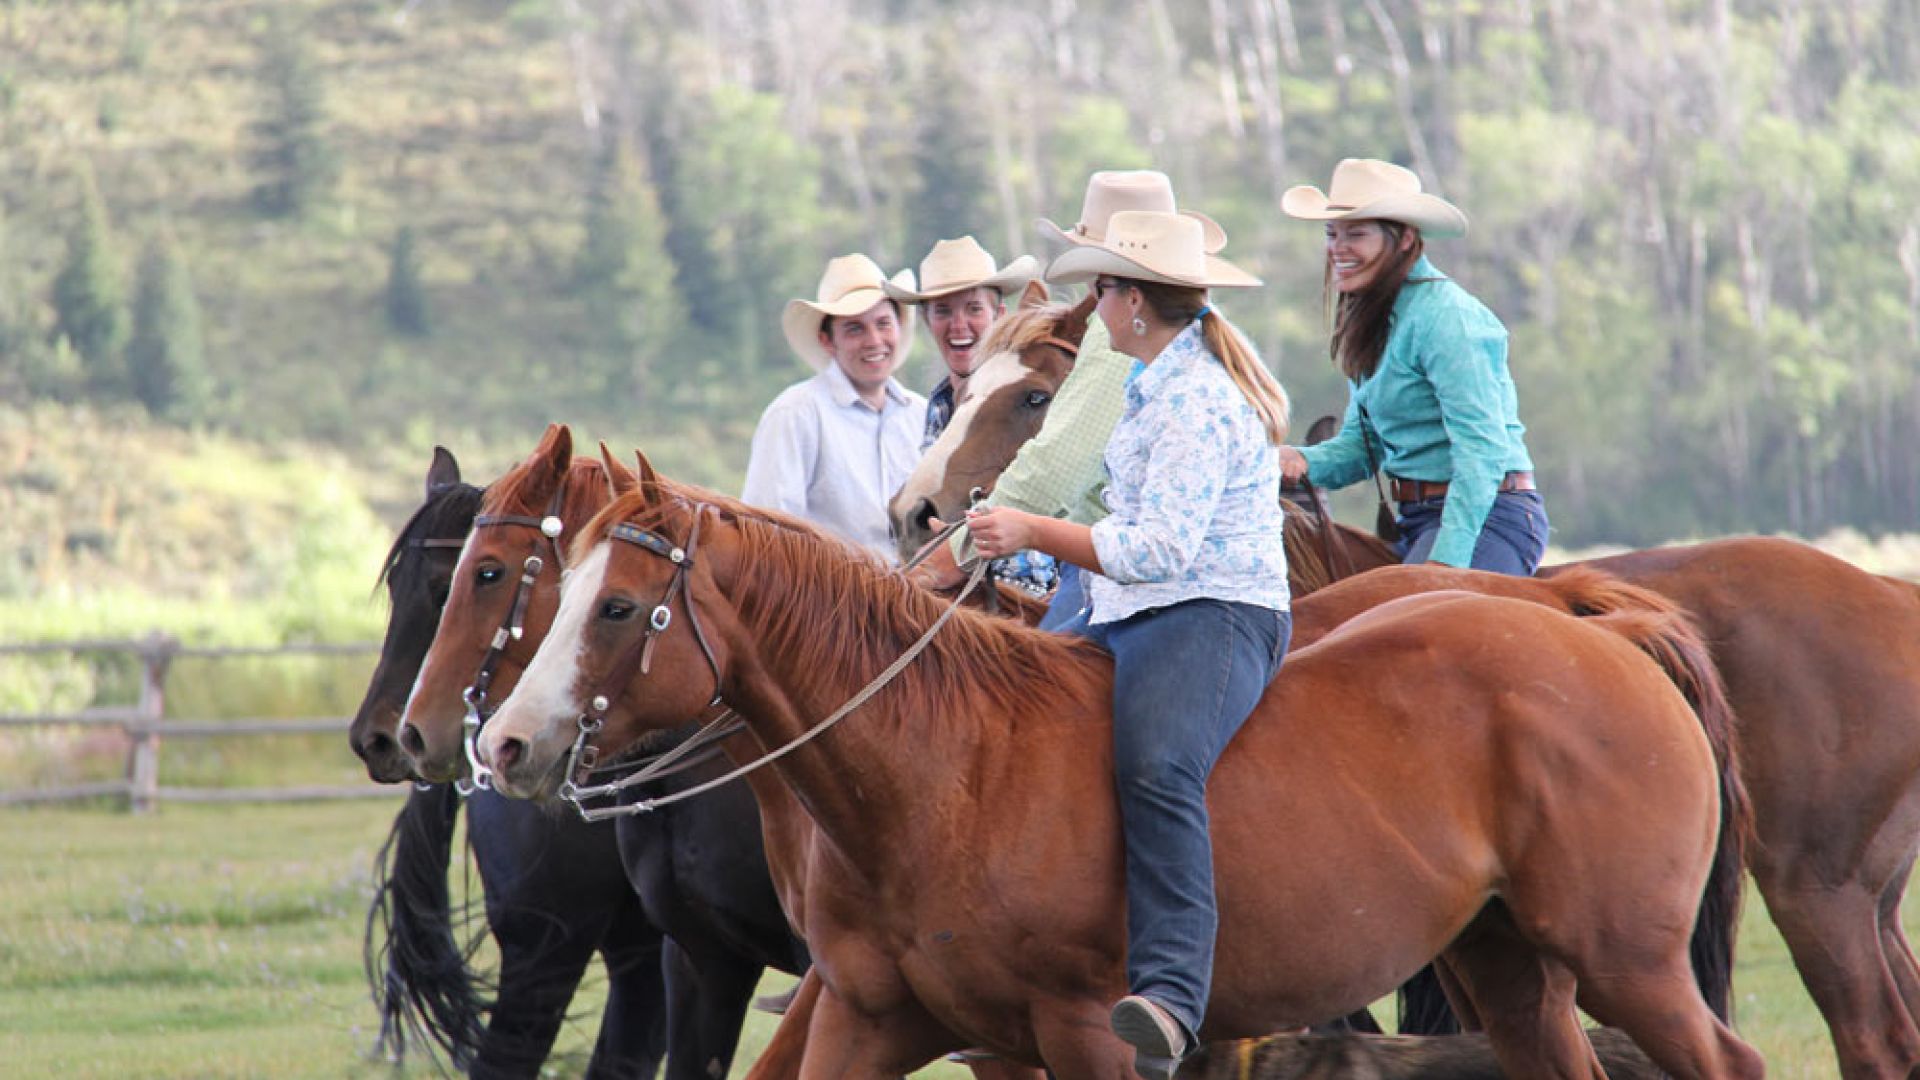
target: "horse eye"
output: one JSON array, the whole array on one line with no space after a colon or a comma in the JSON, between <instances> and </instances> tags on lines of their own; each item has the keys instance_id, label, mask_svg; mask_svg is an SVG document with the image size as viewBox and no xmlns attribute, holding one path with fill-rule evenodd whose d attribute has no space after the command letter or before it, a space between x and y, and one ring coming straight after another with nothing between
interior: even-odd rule
<instances>
[{"instance_id":1,"label":"horse eye","mask_svg":"<svg viewBox=\"0 0 1920 1080\"><path fill-rule=\"evenodd\" d=\"M1029 391L1023 402L1027 407L1038 408L1046 406L1050 400L1050 393L1040 390Z\"/></svg>"},{"instance_id":2,"label":"horse eye","mask_svg":"<svg viewBox=\"0 0 1920 1080\"><path fill-rule=\"evenodd\" d=\"M603 621L616 622L624 621L630 618L637 609L635 605L628 601L617 597L612 597L604 601L601 607L599 616Z\"/></svg>"},{"instance_id":3,"label":"horse eye","mask_svg":"<svg viewBox=\"0 0 1920 1080\"><path fill-rule=\"evenodd\" d=\"M504 569L498 566L482 566L476 571L475 580L480 585L489 585L500 581L504 575Z\"/></svg>"}]
</instances>

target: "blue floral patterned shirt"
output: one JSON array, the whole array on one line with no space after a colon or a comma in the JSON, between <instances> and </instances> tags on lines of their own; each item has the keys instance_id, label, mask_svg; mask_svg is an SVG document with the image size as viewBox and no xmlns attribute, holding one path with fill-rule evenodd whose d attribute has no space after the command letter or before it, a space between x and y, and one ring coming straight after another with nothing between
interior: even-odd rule
<instances>
[{"instance_id":1,"label":"blue floral patterned shirt","mask_svg":"<svg viewBox=\"0 0 1920 1080\"><path fill-rule=\"evenodd\" d=\"M1184 329L1128 386L1125 410L1107 445L1105 460L1110 479L1104 496L1112 514L1092 527L1092 541L1104 571L1090 579L1094 623L1114 622L1142 611L1194 599L1211 598L1288 611L1289 600L1277 453L1258 414L1205 342L1198 322Z\"/></svg>"}]
</instances>

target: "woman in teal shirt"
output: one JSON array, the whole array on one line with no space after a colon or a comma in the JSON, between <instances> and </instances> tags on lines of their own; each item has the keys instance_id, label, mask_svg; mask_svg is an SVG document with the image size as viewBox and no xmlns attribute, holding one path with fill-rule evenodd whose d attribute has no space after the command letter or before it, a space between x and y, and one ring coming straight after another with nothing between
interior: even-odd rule
<instances>
[{"instance_id":1,"label":"woman in teal shirt","mask_svg":"<svg viewBox=\"0 0 1920 1080\"><path fill-rule=\"evenodd\" d=\"M1536 487L1507 361L1507 330L1486 307L1434 267L1424 254L1424 237L1460 236L1466 230L1466 215L1446 201L1424 192L1415 173L1383 161L1347 158L1337 166L1327 194L1307 185L1284 194L1281 208L1292 217L1327 222L1326 282L1335 306L1331 356L1353 386L1341 433L1316 447L1281 449L1283 475L1289 480L1307 478L1326 488L1345 487L1383 469L1397 502L1401 552L1406 562L1435 562L1529 577L1544 553L1550 523Z\"/></svg>"}]
</instances>

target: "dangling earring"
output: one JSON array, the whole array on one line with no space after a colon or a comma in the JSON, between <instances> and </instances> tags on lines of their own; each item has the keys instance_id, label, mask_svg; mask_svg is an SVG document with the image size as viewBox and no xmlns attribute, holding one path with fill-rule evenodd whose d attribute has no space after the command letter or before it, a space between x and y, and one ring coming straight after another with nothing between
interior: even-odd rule
<instances>
[{"instance_id":1,"label":"dangling earring","mask_svg":"<svg viewBox=\"0 0 1920 1080\"><path fill-rule=\"evenodd\" d=\"M1137 337L1144 337L1147 331L1146 325L1141 317L1135 316L1132 321L1131 326L1133 331Z\"/></svg>"}]
</instances>

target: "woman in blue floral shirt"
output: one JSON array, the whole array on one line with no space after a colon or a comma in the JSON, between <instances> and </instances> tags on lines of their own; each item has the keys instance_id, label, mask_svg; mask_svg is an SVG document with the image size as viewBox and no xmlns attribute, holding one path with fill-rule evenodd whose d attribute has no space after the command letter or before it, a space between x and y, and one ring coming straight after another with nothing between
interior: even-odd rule
<instances>
[{"instance_id":1,"label":"woman in blue floral shirt","mask_svg":"<svg viewBox=\"0 0 1920 1080\"><path fill-rule=\"evenodd\" d=\"M1113 1030L1136 1049L1136 1068L1144 1077L1165 1079L1196 1043L1210 988L1217 917L1204 787L1212 767L1280 667L1291 631L1282 513L1276 496L1287 412L1286 394L1227 320L1209 306L1208 289L1259 285L1258 280L1207 251L1202 224L1178 213L1124 211L1112 215L1104 241L1066 251L1049 267L1048 279L1069 284L1091 281L1114 348L1139 362L1106 451L1108 517L1091 527L1002 507L969 515L974 546L988 557L1031 547L1092 571L1090 636L1115 656L1114 753L1126 859L1129 994L1113 1007Z\"/></svg>"},{"instance_id":2,"label":"woman in blue floral shirt","mask_svg":"<svg viewBox=\"0 0 1920 1080\"><path fill-rule=\"evenodd\" d=\"M1371 159L1346 159L1337 166L1327 193L1303 184L1284 193L1281 208L1292 217L1326 222L1326 275L1329 297L1336 297L1332 358L1353 386L1345 421L1338 436L1315 447L1283 449L1283 471L1289 481L1306 477L1327 489L1362 481L1377 469L1387 472L1397 506L1402 558L1530 577L1544 554L1550 522L1535 483L1508 364L1506 329L1486 307L1434 267L1424 254L1424 238L1463 235L1468 224L1462 211L1421 189L1419 177L1398 165Z\"/></svg>"}]
</instances>

